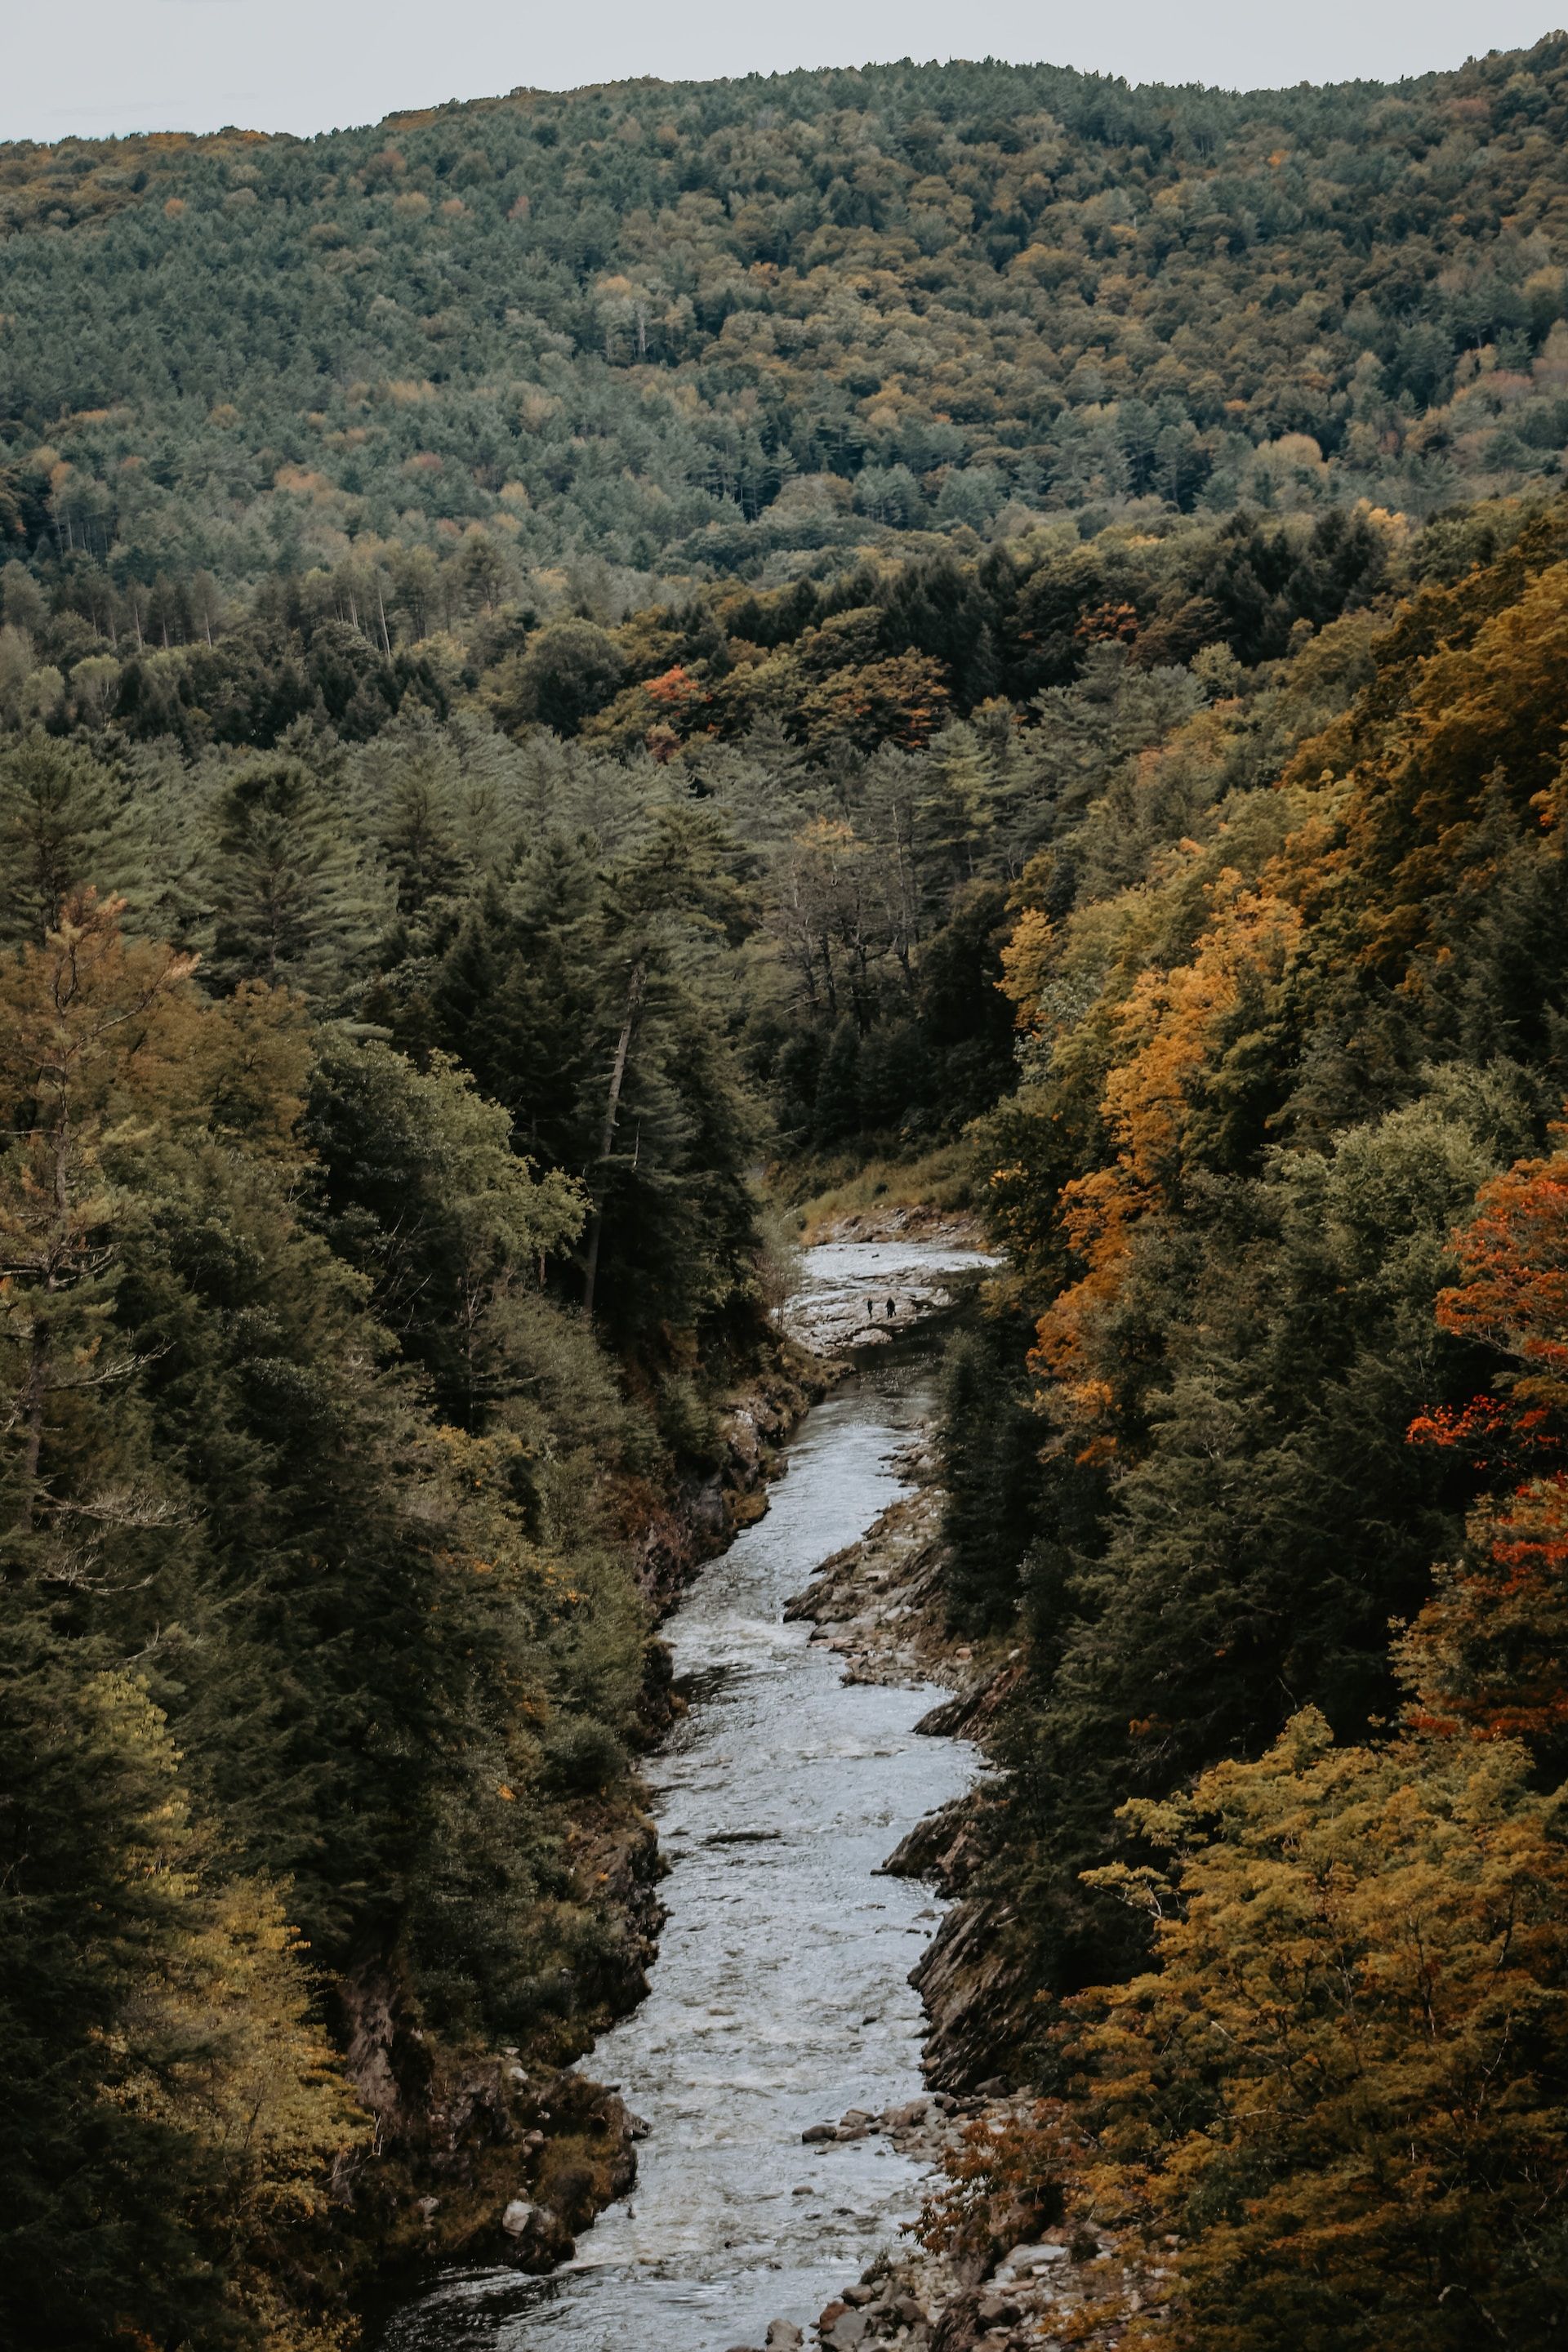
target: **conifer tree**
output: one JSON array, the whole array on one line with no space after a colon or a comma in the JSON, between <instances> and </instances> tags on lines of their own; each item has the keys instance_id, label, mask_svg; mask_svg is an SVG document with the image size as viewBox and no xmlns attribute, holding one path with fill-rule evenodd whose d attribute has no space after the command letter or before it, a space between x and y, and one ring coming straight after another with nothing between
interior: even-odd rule
<instances>
[{"instance_id":1,"label":"conifer tree","mask_svg":"<svg viewBox=\"0 0 1568 2352\"><path fill-rule=\"evenodd\" d=\"M69 892L103 878L97 863L111 814L107 775L86 751L33 730L9 748L0 750L0 941L41 945L58 921Z\"/></svg>"},{"instance_id":2,"label":"conifer tree","mask_svg":"<svg viewBox=\"0 0 1568 2352\"><path fill-rule=\"evenodd\" d=\"M207 887L213 911L212 976L223 985L255 978L331 1001L351 987L391 918L391 894L378 868L355 842L328 783L298 757L249 761L222 794L213 813Z\"/></svg>"}]
</instances>

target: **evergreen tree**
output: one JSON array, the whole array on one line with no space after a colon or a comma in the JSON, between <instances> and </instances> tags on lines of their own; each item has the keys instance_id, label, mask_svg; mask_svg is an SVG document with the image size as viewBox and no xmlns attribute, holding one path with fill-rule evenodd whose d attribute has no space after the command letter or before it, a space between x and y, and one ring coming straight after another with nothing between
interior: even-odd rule
<instances>
[{"instance_id":1,"label":"evergreen tree","mask_svg":"<svg viewBox=\"0 0 1568 2352\"><path fill-rule=\"evenodd\" d=\"M378 869L356 844L327 782L297 757L247 761L221 796L214 811L208 887L213 913L212 972L223 984L256 978L331 1000L353 985L391 917L390 894Z\"/></svg>"},{"instance_id":2,"label":"evergreen tree","mask_svg":"<svg viewBox=\"0 0 1568 2352\"><path fill-rule=\"evenodd\" d=\"M0 1605L0 2015L7 2089L0 2131L8 2197L1 2229L0 2309L12 2341L62 2348L111 2343L127 2319L152 2336L180 2333L205 2343L244 2342L248 2332L226 2302L215 2246L192 2226L189 2203L205 2171L202 2151L177 2118L143 2110L126 2092L136 2074L168 2065L172 2052L159 2026L138 2016L139 2000L170 1976L181 1958L189 1839L183 1832L171 1752L142 1691L106 1670L105 1653L51 1628L48 1611L8 1580Z\"/></svg>"},{"instance_id":3,"label":"evergreen tree","mask_svg":"<svg viewBox=\"0 0 1568 2352\"><path fill-rule=\"evenodd\" d=\"M111 814L107 776L81 749L54 740L36 729L9 749L0 749L0 939L9 945L26 941L41 947L73 890L101 877L96 863Z\"/></svg>"}]
</instances>

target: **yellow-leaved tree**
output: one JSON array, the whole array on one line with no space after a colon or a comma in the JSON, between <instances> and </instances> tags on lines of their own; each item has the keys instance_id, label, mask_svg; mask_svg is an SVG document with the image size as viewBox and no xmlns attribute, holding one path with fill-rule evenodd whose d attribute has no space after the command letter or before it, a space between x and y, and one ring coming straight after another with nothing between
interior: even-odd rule
<instances>
[{"instance_id":1,"label":"yellow-leaved tree","mask_svg":"<svg viewBox=\"0 0 1568 2352\"><path fill-rule=\"evenodd\" d=\"M1130 2340L1227 2352L1441 2352L1480 2345L1545 2345L1568 2320L1568 1861L1561 1800L1534 1790L1520 1748L1406 1736L1381 1748L1335 1748L1323 1717L1308 1710L1259 1761L1220 1765L1176 1802L1134 1806L1139 1829L1173 1855L1168 1872L1118 1866L1093 1875L1155 1911L1156 1969L1079 2001L1075 2033L1092 2148L1082 2174L1090 2204L1178 2242L1169 2311L1136 2325Z\"/></svg>"}]
</instances>

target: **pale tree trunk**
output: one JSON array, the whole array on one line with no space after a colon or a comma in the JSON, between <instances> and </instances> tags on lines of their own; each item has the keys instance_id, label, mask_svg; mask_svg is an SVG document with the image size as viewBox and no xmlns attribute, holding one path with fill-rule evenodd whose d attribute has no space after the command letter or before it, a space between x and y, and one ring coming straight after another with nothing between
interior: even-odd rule
<instances>
[{"instance_id":1,"label":"pale tree trunk","mask_svg":"<svg viewBox=\"0 0 1568 2352\"><path fill-rule=\"evenodd\" d=\"M634 965L629 981L626 1009L615 1055L598 1155L599 1177L595 1191L595 1204L590 1221L585 1262L584 1307L586 1320L593 1321L603 1223L604 1194L630 1045L644 991L646 968L640 960Z\"/></svg>"}]
</instances>

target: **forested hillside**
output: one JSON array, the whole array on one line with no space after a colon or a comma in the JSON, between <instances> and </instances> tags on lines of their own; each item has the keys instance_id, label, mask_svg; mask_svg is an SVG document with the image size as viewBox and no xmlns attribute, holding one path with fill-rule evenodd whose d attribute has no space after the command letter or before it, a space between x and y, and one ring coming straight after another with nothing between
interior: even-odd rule
<instances>
[{"instance_id":1,"label":"forested hillside","mask_svg":"<svg viewBox=\"0 0 1568 2352\"><path fill-rule=\"evenodd\" d=\"M30 540L47 527L61 555L117 553L113 626L160 642L204 634L212 595L276 568L367 566L359 621L418 635L533 567L602 562L644 574L786 580L836 569L844 547L1005 536L1032 512L1319 508L1363 497L1413 512L1510 488L1558 463L1568 382L1562 226L1568 199L1568 64L1559 39L1410 83L1248 95L1142 89L1047 68L895 66L696 86L635 83L445 108L308 142L232 133L0 150L5 294L0 352L1 508ZM163 574L168 593L137 615L124 592Z\"/></svg>"},{"instance_id":2,"label":"forested hillside","mask_svg":"<svg viewBox=\"0 0 1568 2352\"><path fill-rule=\"evenodd\" d=\"M987 64L516 95L304 142L241 133L0 150L5 291L0 330L0 2314L27 2344L338 2352L371 2273L494 2225L487 2148L528 2172L546 2263L605 2190L601 2124L530 2103L642 1980L653 1864L632 1759L669 1718L658 1608L737 1513L731 1407L763 1426L801 1397L771 1318L788 1269L775 1199L873 1157L965 1159L1006 1264L948 1365L942 1440L952 1631L1006 1667L1005 1766L974 1897L1016 1990L1006 2062L1047 2096L1037 2131L971 2166L964 2228L1017 2198L1076 2200L1173 2250L1176 2302L1142 2329L1211 2352L1547 2344L1568 2311L1563 1476L1568 997L1563 824L1568 694L1568 41L1410 84L1228 97Z\"/></svg>"},{"instance_id":3,"label":"forested hillside","mask_svg":"<svg viewBox=\"0 0 1568 2352\"><path fill-rule=\"evenodd\" d=\"M1403 600L1387 624L1336 623L1281 669L1269 760L1249 777L1235 761L1262 712L1248 688L1171 728L1025 871L1004 963L1022 1035L1019 1087L979 1129L993 1219L1010 1257L990 1325L952 1363L945 1432L958 1622L1028 1632L1002 1743L1011 1771L983 1878L994 1937L1035 2003L1014 2011L1028 2073L1051 2095L1032 2146L979 2158L959 2201L1061 2196L1180 2252L1172 2305L1129 2339L1209 2347L1546 2345L1563 2321L1568 1853L1564 1847L1563 1263L1568 1234L1563 735L1568 718L1568 511L1553 505L1496 561Z\"/></svg>"}]
</instances>

